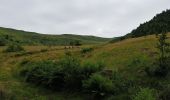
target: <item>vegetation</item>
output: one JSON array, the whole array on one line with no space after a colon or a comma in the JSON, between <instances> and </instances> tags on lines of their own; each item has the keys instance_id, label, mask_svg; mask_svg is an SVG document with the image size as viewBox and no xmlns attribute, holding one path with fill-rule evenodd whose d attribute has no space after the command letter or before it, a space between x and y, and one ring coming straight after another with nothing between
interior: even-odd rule
<instances>
[{"instance_id":1,"label":"vegetation","mask_svg":"<svg viewBox=\"0 0 170 100\"><path fill-rule=\"evenodd\" d=\"M153 66L157 66L155 68L151 67L153 68L147 68L145 69L146 73L150 76L154 76L152 75L160 77L166 77L168 74L170 70L169 71L170 65L169 63L170 59L170 43L167 42L167 33L163 33L159 35L158 43L157 44L157 48L159 52L159 54L158 58Z\"/></svg>"},{"instance_id":2,"label":"vegetation","mask_svg":"<svg viewBox=\"0 0 170 100\"><path fill-rule=\"evenodd\" d=\"M3 45L5 44L7 45L8 43L8 45L12 43L19 43L21 45L45 45L49 46L54 45L70 45L70 43L74 45L89 44L98 44L107 42L111 39L107 38L104 38L92 36L88 36L74 35L70 35L66 34L62 35L48 35L40 34L33 32L29 32L18 30L6 28L0 27L0 41L2 41L3 38ZM1 45L1 42L0 43Z\"/></svg>"},{"instance_id":3,"label":"vegetation","mask_svg":"<svg viewBox=\"0 0 170 100\"><path fill-rule=\"evenodd\" d=\"M157 34L157 35L163 32L170 32L170 10L168 9L162 12L163 13L158 14L151 19L151 20L139 25L136 29L133 30L129 33L127 35L115 38L110 41L111 43L123 40L128 38L132 38L144 36L150 35Z\"/></svg>"},{"instance_id":4,"label":"vegetation","mask_svg":"<svg viewBox=\"0 0 170 100\"><path fill-rule=\"evenodd\" d=\"M165 10L167 11L164 11L160 14L158 14L151 20L142 24L136 29L134 30L129 34L126 36L130 35L132 37L136 37L148 35L155 34L159 34L164 31L170 31L170 21L169 23L170 17L170 10Z\"/></svg>"},{"instance_id":5,"label":"vegetation","mask_svg":"<svg viewBox=\"0 0 170 100\"><path fill-rule=\"evenodd\" d=\"M93 51L93 48L83 48L81 51L82 54L85 54L89 52Z\"/></svg>"},{"instance_id":6,"label":"vegetation","mask_svg":"<svg viewBox=\"0 0 170 100\"><path fill-rule=\"evenodd\" d=\"M0 55L0 99L11 100L82 100L170 100L170 89L169 56L169 49L170 35L166 27L157 36L153 35L135 38L128 38L120 37L121 41L114 43L109 43L100 45L97 43L101 43L99 38L91 37L84 37L71 35L61 35L61 40L66 42L57 42L59 37L58 36L42 35L15 30L0 28L0 37L2 36L1 40ZM71 40L75 42L73 46L78 46L81 44L92 43L90 39L96 43L95 45L83 45L79 47L72 48L67 48L66 43L70 47ZM54 46L53 43L60 44L66 44L63 46ZM67 36L68 41L64 40ZM29 39L31 41L23 41ZM12 35L8 33L15 33ZM14 45L8 45L12 43Z\"/></svg>"},{"instance_id":7,"label":"vegetation","mask_svg":"<svg viewBox=\"0 0 170 100\"><path fill-rule=\"evenodd\" d=\"M133 100L157 100L155 93L156 92L152 89L146 88L141 88L139 92L134 96Z\"/></svg>"},{"instance_id":8,"label":"vegetation","mask_svg":"<svg viewBox=\"0 0 170 100\"><path fill-rule=\"evenodd\" d=\"M17 44L11 44L3 51L6 52L17 52L24 51L24 48L21 46Z\"/></svg>"}]
</instances>

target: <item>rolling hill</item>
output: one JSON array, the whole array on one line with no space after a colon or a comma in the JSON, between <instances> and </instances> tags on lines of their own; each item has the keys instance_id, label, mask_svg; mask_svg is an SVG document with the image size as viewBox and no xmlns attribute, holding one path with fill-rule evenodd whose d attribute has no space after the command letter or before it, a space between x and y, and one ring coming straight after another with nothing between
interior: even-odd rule
<instances>
[{"instance_id":1,"label":"rolling hill","mask_svg":"<svg viewBox=\"0 0 170 100\"><path fill-rule=\"evenodd\" d=\"M104 38L92 36L88 36L74 35L65 34L61 35L49 35L41 34L33 32L28 32L20 30L18 30L7 28L0 27L0 41L3 42L4 45L16 42L22 45L69 45L70 42L76 41L80 41L82 45L83 44L95 44L108 42L111 39L107 38Z\"/></svg>"}]
</instances>

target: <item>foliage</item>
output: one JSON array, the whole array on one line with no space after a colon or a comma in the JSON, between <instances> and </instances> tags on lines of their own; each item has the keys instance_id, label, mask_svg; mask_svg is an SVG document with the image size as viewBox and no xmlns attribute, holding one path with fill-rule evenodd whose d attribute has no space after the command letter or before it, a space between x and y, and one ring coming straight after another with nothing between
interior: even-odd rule
<instances>
[{"instance_id":1,"label":"foliage","mask_svg":"<svg viewBox=\"0 0 170 100\"><path fill-rule=\"evenodd\" d=\"M3 51L6 52L17 52L24 51L24 48L18 44L11 44Z\"/></svg>"},{"instance_id":2,"label":"foliage","mask_svg":"<svg viewBox=\"0 0 170 100\"><path fill-rule=\"evenodd\" d=\"M159 99L162 100L170 100L170 87L169 86L167 87L162 91L160 92Z\"/></svg>"},{"instance_id":3,"label":"foliage","mask_svg":"<svg viewBox=\"0 0 170 100\"><path fill-rule=\"evenodd\" d=\"M157 48L159 52L159 57L157 61L156 59L156 63L153 65L157 67L153 67L151 68L147 67L145 68L145 72L150 76L156 76L163 77L167 76L167 75L169 72L170 66L169 61L170 63L170 43L167 42L167 33L166 32L162 33L159 35L158 36L159 38L158 39Z\"/></svg>"},{"instance_id":4,"label":"foliage","mask_svg":"<svg viewBox=\"0 0 170 100\"><path fill-rule=\"evenodd\" d=\"M6 40L5 39L0 37L0 46L5 46L6 44Z\"/></svg>"},{"instance_id":5,"label":"foliage","mask_svg":"<svg viewBox=\"0 0 170 100\"><path fill-rule=\"evenodd\" d=\"M139 92L133 97L133 100L158 100L156 98L155 91L153 89L145 88L141 88Z\"/></svg>"},{"instance_id":6,"label":"foliage","mask_svg":"<svg viewBox=\"0 0 170 100\"><path fill-rule=\"evenodd\" d=\"M43 86L58 90L66 88L67 89L71 88L75 89L79 89L81 85L81 78L80 69L79 71L80 65L79 60L73 57L69 56L65 56L65 57L61 59L61 60L57 62L49 61L45 61L30 63L26 64L26 66L22 68L21 73L21 75L25 76L25 78L27 82L31 82L38 85L43 85Z\"/></svg>"},{"instance_id":7,"label":"foliage","mask_svg":"<svg viewBox=\"0 0 170 100\"><path fill-rule=\"evenodd\" d=\"M59 63L60 66L64 72L64 79L66 88L73 88L77 89L81 87L81 83L80 68L80 63L79 59L76 58L72 56L66 56L60 60Z\"/></svg>"},{"instance_id":8,"label":"foliage","mask_svg":"<svg viewBox=\"0 0 170 100\"><path fill-rule=\"evenodd\" d=\"M84 79L87 79L88 78L94 73L102 71L104 67L105 66L103 62L92 63L88 61L84 62L81 69L81 73Z\"/></svg>"},{"instance_id":9,"label":"foliage","mask_svg":"<svg viewBox=\"0 0 170 100\"><path fill-rule=\"evenodd\" d=\"M74 40L76 41L71 41L70 44L70 46L81 46L82 45L80 41L78 40Z\"/></svg>"},{"instance_id":10,"label":"foliage","mask_svg":"<svg viewBox=\"0 0 170 100\"><path fill-rule=\"evenodd\" d=\"M142 24L140 24L140 26L136 29L134 30L130 33L132 37L137 37L146 35L155 34L159 34L163 32L164 31L170 31L170 22L169 24L170 16L170 10L165 10L167 11L163 11L161 14L157 14L153 19L148 22L146 22Z\"/></svg>"},{"instance_id":11,"label":"foliage","mask_svg":"<svg viewBox=\"0 0 170 100\"><path fill-rule=\"evenodd\" d=\"M168 9L162 12L163 13L158 14L151 19L151 20L139 25L136 29L133 30L129 33L127 35L115 38L111 41L111 43L123 40L127 38L132 38L144 36L148 35L157 34L157 35L161 33L166 31L169 32L170 32L170 9Z\"/></svg>"},{"instance_id":12,"label":"foliage","mask_svg":"<svg viewBox=\"0 0 170 100\"><path fill-rule=\"evenodd\" d=\"M67 34L61 35L54 35L40 34L33 32L28 32L20 30L18 30L7 28L0 27L0 37L1 37L6 40L4 41L6 45L8 45L12 43L16 43L16 42L20 44L21 45L45 45L49 46L56 45L70 45L70 42L74 42L76 46L77 45L78 46L82 44L94 44L103 43L108 41L111 40L107 38L103 38L91 36L72 35Z\"/></svg>"},{"instance_id":13,"label":"foliage","mask_svg":"<svg viewBox=\"0 0 170 100\"><path fill-rule=\"evenodd\" d=\"M0 90L0 99L3 100L16 100L14 95L8 91L1 87Z\"/></svg>"},{"instance_id":14,"label":"foliage","mask_svg":"<svg viewBox=\"0 0 170 100\"><path fill-rule=\"evenodd\" d=\"M82 50L81 48L81 53L84 54L88 53L89 52L93 51L93 48L83 48Z\"/></svg>"},{"instance_id":15,"label":"foliage","mask_svg":"<svg viewBox=\"0 0 170 100\"><path fill-rule=\"evenodd\" d=\"M61 69L60 68L56 66L56 63L49 61L41 61L43 62L31 63L27 64L27 66L24 66L22 70L21 71L21 75L25 76L25 80L28 82L31 82L38 85L41 85L52 88L60 88L60 85L63 84L59 82L63 81L59 79L62 79L62 77L59 77L59 75L56 77L55 77L52 75L58 74L60 74L56 72L59 72ZM55 84L54 86L54 82L56 82L57 80L57 82L61 84Z\"/></svg>"},{"instance_id":16,"label":"foliage","mask_svg":"<svg viewBox=\"0 0 170 100\"><path fill-rule=\"evenodd\" d=\"M112 93L113 85L112 81L110 79L99 74L94 74L90 76L90 78L84 81L83 82L83 87L92 93L96 94L98 96L104 96L108 94Z\"/></svg>"}]
</instances>

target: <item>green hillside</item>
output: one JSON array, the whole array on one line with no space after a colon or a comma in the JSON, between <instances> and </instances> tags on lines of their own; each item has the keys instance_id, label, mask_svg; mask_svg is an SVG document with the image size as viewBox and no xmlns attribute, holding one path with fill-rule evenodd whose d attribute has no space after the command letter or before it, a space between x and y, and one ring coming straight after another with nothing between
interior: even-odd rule
<instances>
[{"instance_id":1,"label":"green hillside","mask_svg":"<svg viewBox=\"0 0 170 100\"><path fill-rule=\"evenodd\" d=\"M119 41L129 38L131 38L145 36L155 34L160 34L162 32L170 32L170 11L168 8L168 10L161 12L163 13L158 14L151 19L151 20L141 24L135 29L131 31L131 32L124 36L119 37L112 39L113 40L110 42L115 42Z\"/></svg>"},{"instance_id":2,"label":"green hillside","mask_svg":"<svg viewBox=\"0 0 170 100\"><path fill-rule=\"evenodd\" d=\"M20 30L11 29L7 28L4 28L0 27L0 41L2 41L5 45L8 44L16 42L23 45L69 45L70 42L77 41L81 42L81 44L95 44L102 43L106 42L110 40L109 38L104 38L92 36L88 36L74 35L70 35L66 34L62 35L50 35L40 34L32 32L28 32Z\"/></svg>"},{"instance_id":3,"label":"green hillside","mask_svg":"<svg viewBox=\"0 0 170 100\"><path fill-rule=\"evenodd\" d=\"M140 24L140 26L133 30L132 31L131 33L126 36L130 35L132 37L138 37L148 35L154 34L158 34L162 32L169 32L170 30L170 10L166 10L166 11L161 12L163 13L158 14L151 19L151 20L142 24Z\"/></svg>"},{"instance_id":4,"label":"green hillside","mask_svg":"<svg viewBox=\"0 0 170 100\"><path fill-rule=\"evenodd\" d=\"M74 87L70 90L61 91L57 91L43 85L41 86L39 82L44 80L39 80L34 77L37 80L32 82L27 82L25 78L23 72L21 75L21 69L29 67L30 69L35 67L33 62L40 64L39 69L44 66L45 67L44 71L49 70L48 68L57 66L53 62L60 60L60 58L64 57L66 52L70 51L73 56L79 59L80 63L87 67L86 71L90 70L88 66L92 66L92 72L96 67L96 63L100 62L99 65L102 61L104 64L104 69L107 73L104 72L106 75L110 73L110 71L117 72L113 74L113 93L106 96L107 97L100 100L137 100L132 98L136 96L140 89L143 89L140 91L145 91L144 94L139 94L153 97L152 96L152 89L156 94L155 98L159 98L159 96L168 96L169 92L170 75L164 78L154 77L149 77L145 71L145 68L148 67L154 68L153 63L155 62L158 55L158 52L156 48L157 40L154 35L150 36L130 39L124 40L120 42L103 45L84 46L80 48L74 48L65 50L63 47L55 46L49 48L45 46L24 46L25 51L23 52L6 53L2 52L6 47L0 47L0 88L1 94L7 98L13 98L10 100L94 100L93 95L91 95L96 92L93 92L88 93L87 91L74 90ZM97 77L97 81L101 82L101 89L107 89L107 87L102 87L104 83L110 88L108 83L111 83L106 79L104 79L100 76L94 76L94 78ZM73 69L66 69L63 71L72 71L76 65L80 65L76 61L78 60L73 60L68 64L71 66L70 64L74 63ZM48 73L44 72L34 73L41 79L41 75L45 75L45 79L48 78ZM87 52L81 52L85 48L92 48L92 50ZM39 63L46 60L46 63ZM63 64L67 62L67 60L64 60ZM55 86L60 85L57 82ZM157 99L146 99L149 100L155 100ZM70 78L70 81L75 78ZM79 75L75 72L76 76ZM34 69L35 72L38 69ZM99 85L95 85L94 88L97 86ZM168 99L163 99L164 100L170 100ZM81 68L82 66L77 66ZM101 71L97 73L102 73ZM48 82L47 80L43 82ZM167 35L170 37L170 34ZM105 80L103 81L99 79ZM163 100L159 99L157 100Z\"/></svg>"}]
</instances>

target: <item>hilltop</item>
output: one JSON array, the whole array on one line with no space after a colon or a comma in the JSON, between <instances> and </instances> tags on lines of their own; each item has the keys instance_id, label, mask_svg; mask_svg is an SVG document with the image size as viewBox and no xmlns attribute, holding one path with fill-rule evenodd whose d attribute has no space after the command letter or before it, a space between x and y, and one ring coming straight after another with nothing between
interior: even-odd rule
<instances>
[{"instance_id":1,"label":"hilltop","mask_svg":"<svg viewBox=\"0 0 170 100\"><path fill-rule=\"evenodd\" d=\"M107 42L111 39L108 38L106 38L91 36L75 35L64 34L62 35L53 35L41 34L33 32L28 32L20 30L13 29L0 27L0 41L2 41L5 45L16 42L17 43L18 43L22 45L69 45L70 43L71 42L78 41L82 44L98 44Z\"/></svg>"}]
</instances>

